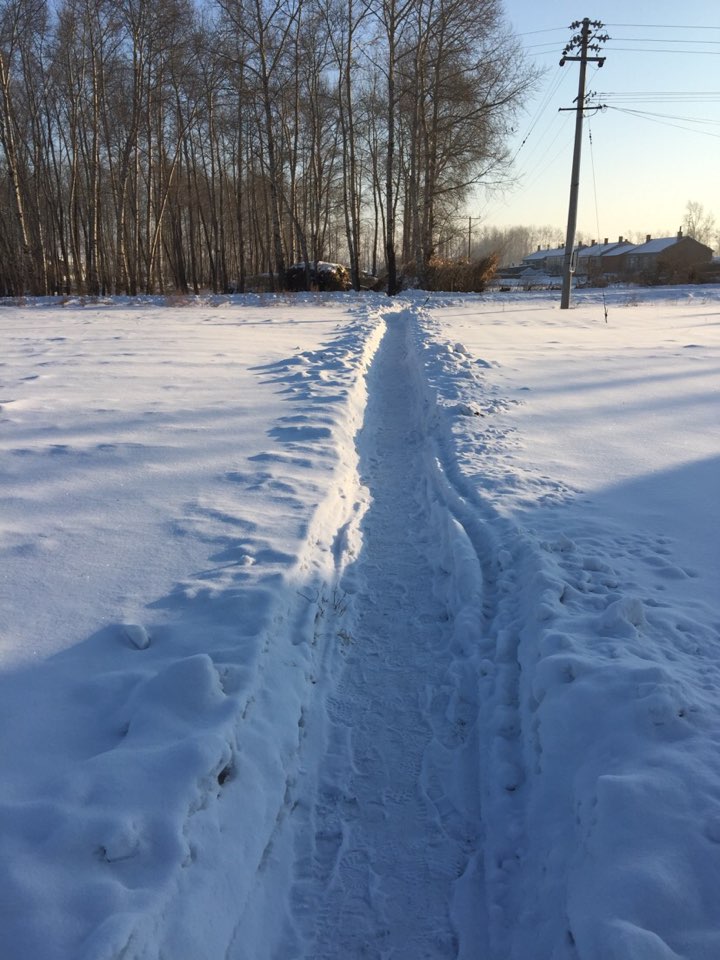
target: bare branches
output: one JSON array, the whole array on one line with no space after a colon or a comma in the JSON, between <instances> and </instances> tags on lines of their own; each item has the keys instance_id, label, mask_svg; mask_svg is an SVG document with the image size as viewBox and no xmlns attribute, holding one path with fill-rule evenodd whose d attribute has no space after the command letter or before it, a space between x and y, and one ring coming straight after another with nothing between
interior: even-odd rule
<instances>
[{"instance_id":1,"label":"bare branches","mask_svg":"<svg viewBox=\"0 0 720 960\"><path fill-rule=\"evenodd\" d=\"M386 270L389 291L399 289L406 268L420 278L438 243L442 225L454 216L472 183L501 170L507 159L504 141L513 114L532 80L502 20L499 0L218 0L196 7L193 0L57 0L51 11L46 0L0 0L0 265L0 294L67 292L100 293L211 289L215 291L282 286L287 264L323 259L347 261L355 288L362 286L364 271Z\"/></svg>"}]
</instances>

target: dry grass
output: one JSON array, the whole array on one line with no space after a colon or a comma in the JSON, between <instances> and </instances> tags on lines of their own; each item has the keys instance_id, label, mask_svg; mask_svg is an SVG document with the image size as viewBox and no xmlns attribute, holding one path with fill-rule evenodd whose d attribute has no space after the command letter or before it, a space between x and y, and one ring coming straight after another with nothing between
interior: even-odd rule
<instances>
[{"instance_id":1,"label":"dry grass","mask_svg":"<svg viewBox=\"0 0 720 960\"><path fill-rule=\"evenodd\" d=\"M483 292L495 274L499 258L495 255L491 255L477 260L458 259L450 260L436 258L431 261L427 268L424 286L427 290L438 291L461 292Z\"/></svg>"}]
</instances>

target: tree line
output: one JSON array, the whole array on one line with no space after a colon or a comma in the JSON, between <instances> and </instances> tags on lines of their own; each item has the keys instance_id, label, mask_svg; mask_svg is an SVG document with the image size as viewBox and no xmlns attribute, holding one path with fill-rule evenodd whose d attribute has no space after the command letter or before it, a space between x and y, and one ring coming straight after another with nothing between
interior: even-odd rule
<instances>
[{"instance_id":1,"label":"tree line","mask_svg":"<svg viewBox=\"0 0 720 960\"><path fill-rule=\"evenodd\" d=\"M397 291L404 270L421 281L471 188L503 178L508 159L506 141L513 119L534 79L504 19L499 0L169 0L0 0L0 295L80 292L86 294L245 289L260 282L282 290L290 263L343 259L358 289L364 272L386 275L389 294Z\"/></svg>"}]
</instances>

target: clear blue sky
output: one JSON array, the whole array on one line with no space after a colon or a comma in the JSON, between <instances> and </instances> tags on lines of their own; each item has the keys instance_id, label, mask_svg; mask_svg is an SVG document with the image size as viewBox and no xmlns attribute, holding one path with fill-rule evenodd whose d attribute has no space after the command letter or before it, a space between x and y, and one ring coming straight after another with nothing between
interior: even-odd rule
<instances>
[{"instance_id":1,"label":"clear blue sky","mask_svg":"<svg viewBox=\"0 0 720 960\"><path fill-rule=\"evenodd\" d=\"M504 0L506 15L531 60L546 71L539 88L517 125L515 173L519 181L515 188L471 203L468 213L496 226L516 224L556 225L566 227L575 114L558 112L559 107L571 107L577 94L579 64L558 65L563 48L572 35L569 24L584 17L602 21L611 39L604 46L606 61L602 69L588 67L588 87L612 108L591 116L584 133L578 230L595 239L639 232L659 236L678 231L688 200L699 201L720 220L720 0L586 0L582 3L566 0Z\"/></svg>"}]
</instances>

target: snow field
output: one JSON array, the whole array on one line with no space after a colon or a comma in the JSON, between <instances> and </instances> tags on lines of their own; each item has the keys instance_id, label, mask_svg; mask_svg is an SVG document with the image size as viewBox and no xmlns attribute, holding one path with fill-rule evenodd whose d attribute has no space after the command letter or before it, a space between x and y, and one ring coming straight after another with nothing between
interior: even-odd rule
<instances>
[{"instance_id":1,"label":"snow field","mask_svg":"<svg viewBox=\"0 0 720 960\"><path fill-rule=\"evenodd\" d=\"M576 309L560 314L547 297L249 298L169 306L139 302L0 309L6 354L0 367L0 557L0 741L5 777L0 787L3 938L8 959L241 960L354 957L483 960L709 960L720 955L716 900L720 869L718 523L718 309L713 294L610 292L607 324L598 296L578 297Z\"/></svg>"},{"instance_id":2,"label":"snow field","mask_svg":"<svg viewBox=\"0 0 720 960\"><path fill-rule=\"evenodd\" d=\"M574 958L711 958L720 952L714 896L720 861L715 829L718 813L718 676L717 545L711 535L698 538L693 512L704 511L707 530L716 528L717 433L695 428L717 420L717 360L720 354L713 306L686 299L660 311L655 303L630 318L611 309L611 321L624 326L621 349L635 351L619 377L597 373L617 349L618 332L607 329L593 307L557 319L550 314L455 302L421 319L426 367L452 463L495 536L496 596L490 633L495 644L481 683L483 811L492 956ZM603 409L577 404L585 438L564 431L568 404L556 400L558 381L573 403L582 389L586 365L610 402ZM630 475L633 483L608 496L602 485ZM685 461L686 488L675 485L676 460ZM522 337L507 337L506 323L524 326ZM599 469L595 442L607 455ZM627 414L633 406L646 408L642 417Z\"/></svg>"},{"instance_id":3,"label":"snow field","mask_svg":"<svg viewBox=\"0 0 720 960\"><path fill-rule=\"evenodd\" d=\"M156 956L167 947L177 957L224 951L283 808L304 698L308 699L314 667L312 591L352 547L351 531L341 548L316 502L334 499L331 515L350 532L357 506L346 497L336 444L353 435L363 404L361 371L374 351L378 318L370 307L356 311L346 302L309 313L299 301L256 310L169 311L158 307L6 311L19 346L6 386L26 383L22 357L41 351L59 325L72 352L73 381L59 386L58 362L48 362L48 394L10 414L4 425L5 517L6 576L3 585L3 631L9 665L2 677L2 753L11 774L3 783L4 938L11 957ZM42 571L46 587L41 603L34 580L23 577L28 550L16 550L17 537L31 543L51 522L57 529L54 559ZM108 330L127 344L134 363L105 379ZM84 414L110 387L118 413L101 432ZM100 456L86 457L89 433L106 447L131 447L125 462L109 470ZM87 551L83 563L103 555L102 576L66 579L78 549ZM96 517L104 489L115 530L106 540L98 536ZM71 437L58 476L46 437ZM34 664L23 638L29 634L54 654ZM19 450L31 450L36 474L13 469ZM47 490L36 513L26 507L36 478ZM287 354L300 337L307 344L314 335L323 347ZM128 571L145 562L146 592ZM114 506L112 494L132 477L132 490ZM98 490L98 501L89 506L83 495L87 480ZM163 392L183 389L183 401L163 404ZM53 390L66 402L66 422L51 401ZM174 360L171 379L152 351ZM234 392L240 401L230 415L226 407ZM85 624L95 621L96 631L84 640ZM153 595L157 582L167 586L164 595ZM224 803L225 792L242 799ZM228 859L226 843L237 844Z\"/></svg>"}]
</instances>

